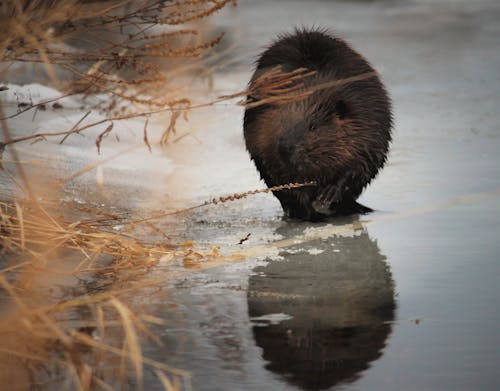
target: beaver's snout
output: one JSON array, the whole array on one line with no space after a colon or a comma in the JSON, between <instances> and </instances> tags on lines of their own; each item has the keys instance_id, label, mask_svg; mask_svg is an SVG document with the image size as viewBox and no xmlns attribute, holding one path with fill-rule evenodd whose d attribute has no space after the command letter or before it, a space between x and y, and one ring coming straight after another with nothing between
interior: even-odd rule
<instances>
[{"instance_id":1,"label":"beaver's snout","mask_svg":"<svg viewBox=\"0 0 500 391\"><path fill-rule=\"evenodd\" d=\"M300 158L297 153L300 144L303 140L304 134L304 128L303 124L299 123L285 129L284 131L278 139L277 146L278 144L278 151L280 156L285 162L294 164Z\"/></svg>"}]
</instances>

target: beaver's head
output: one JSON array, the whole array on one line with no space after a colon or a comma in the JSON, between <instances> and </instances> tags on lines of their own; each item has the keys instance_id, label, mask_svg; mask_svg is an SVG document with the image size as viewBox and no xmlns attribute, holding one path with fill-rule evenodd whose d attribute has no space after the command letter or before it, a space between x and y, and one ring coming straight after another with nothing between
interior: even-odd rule
<instances>
[{"instance_id":1,"label":"beaver's head","mask_svg":"<svg viewBox=\"0 0 500 391\"><path fill-rule=\"evenodd\" d=\"M276 108L281 124L276 130L274 143L277 156L284 164L293 168L305 178L316 179L328 172L335 171L349 165L355 153L355 147L353 141L355 122L349 103L333 94L328 94L321 90L305 100L290 103Z\"/></svg>"},{"instance_id":2,"label":"beaver's head","mask_svg":"<svg viewBox=\"0 0 500 391\"><path fill-rule=\"evenodd\" d=\"M334 177L344 168L351 167L359 148L356 144L356 129L357 123L354 111L349 102L341 98L333 91L317 91L308 98L287 103L279 103L267 106L261 113L258 126L262 130L255 134L253 139L254 147L253 155L258 156L271 174L279 173L280 179L276 182L281 182L285 178L291 181L323 180L328 181L329 177Z\"/></svg>"},{"instance_id":3,"label":"beaver's head","mask_svg":"<svg viewBox=\"0 0 500 391\"><path fill-rule=\"evenodd\" d=\"M315 181L322 183L331 183L348 170L369 179L373 177L384 162L391 134L380 131L390 127L390 115L386 115L388 104L387 97L377 78L337 85L325 88L325 84L335 82L335 75L323 74L306 79L302 89L297 91L297 98L285 101L274 101L247 111L245 133L247 147L264 177L269 177L272 183L280 183Z\"/></svg>"}]
</instances>

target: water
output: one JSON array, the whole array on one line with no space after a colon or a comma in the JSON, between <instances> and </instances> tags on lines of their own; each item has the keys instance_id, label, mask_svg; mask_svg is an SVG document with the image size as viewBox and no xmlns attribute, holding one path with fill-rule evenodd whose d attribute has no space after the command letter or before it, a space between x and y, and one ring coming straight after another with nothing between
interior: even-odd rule
<instances>
[{"instance_id":1,"label":"water","mask_svg":"<svg viewBox=\"0 0 500 391\"><path fill-rule=\"evenodd\" d=\"M304 389L391 390L409 389L470 390L493 390L498 386L497 370L499 357L498 309L498 222L499 210L498 195L483 200L384 221L385 215L371 215L367 223L354 222L338 226L325 224L326 232L339 232L323 239L305 240L298 244L281 248L269 262L252 268L239 264L220 267L191 275L175 286L175 296L166 298L167 303L176 302L176 313L159 303L159 312L176 321L175 330L165 329L161 337L169 348L162 352L153 349L147 353L192 371L194 390ZM311 225L280 222L276 235L301 239L304 231L311 230Z\"/></svg>"}]
</instances>

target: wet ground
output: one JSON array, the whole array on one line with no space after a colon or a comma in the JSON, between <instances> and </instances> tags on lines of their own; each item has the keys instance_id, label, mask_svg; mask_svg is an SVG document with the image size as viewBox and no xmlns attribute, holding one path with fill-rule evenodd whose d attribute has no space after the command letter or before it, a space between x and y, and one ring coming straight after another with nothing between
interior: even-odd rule
<instances>
[{"instance_id":1,"label":"wet ground","mask_svg":"<svg viewBox=\"0 0 500 391\"><path fill-rule=\"evenodd\" d=\"M498 369L500 362L499 302L500 256L500 111L500 4L496 1L375 1L371 2L313 1L241 1L236 9L226 11L220 21L230 32L234 66L214 76L216 95L241 90L250 74L251 61L272 37L297 25L329 26L365 55L381 73L394 102L395 132L389 163L361 198L361 202L377 210L372 214L312 224L284 220L277 200L266 194L197 210L172 221L156 222L175 240L189 240L218 246L223 254L242 253L246 260L225 262L198 270L172 265L183 277L165 283L165 296L135 297L136 302L152 304L155 314L171 320L168 327L157 330L165 346L144 345L145 355L192 372L193 390L491 390L500 388ZM124 162L105 169L127 192L127 204L159 209L161 204L192 205L209 198L264 187L245 151L242 139L242 109L229 103L197 111L189 134L149 159L147 151L129 160L143 162L134 172L133 185L125 186L131 175ZM94 176L84 177L67 190L67 198L86 203L100 196L84 183L94 181ZM159 389L153 375L146 372L147 389Z\"/></svg>"}]
</instances>

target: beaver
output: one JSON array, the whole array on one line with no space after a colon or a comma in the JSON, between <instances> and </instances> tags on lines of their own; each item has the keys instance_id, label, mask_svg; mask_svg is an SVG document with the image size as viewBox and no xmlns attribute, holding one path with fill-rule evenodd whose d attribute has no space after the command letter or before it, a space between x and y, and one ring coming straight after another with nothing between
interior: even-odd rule
<instances>
[{"instance_id":1,"label":"beaver","mask_svg":"<svg viewBox=\"0 0 500 391\"><path fill-rule=\"evenodd\" d=\"M302 28L288 34L280 35L258 58L255 71L250 81L244 120L244 135L246 147L262 178L268 187L290 183L315 181L315 185L273 192L280 202L286 216L304 220L320 220L330 216L365 213L373 210L356 202L357 198L385 164L391 138L392 123L391 102L385 87L368 61L354 50L343 40L333 35L327 30ZM266 76L275 73L277 68L281 73L298 72L303 69L311 71L302 78L296 77L282 89L284 94L295 86L297 99L267 99L273 96L264 92L254 95L253 90Z\"/></svg>"}]
</instances>

